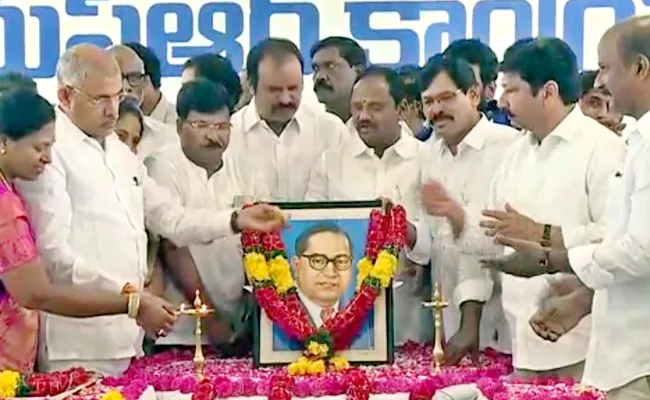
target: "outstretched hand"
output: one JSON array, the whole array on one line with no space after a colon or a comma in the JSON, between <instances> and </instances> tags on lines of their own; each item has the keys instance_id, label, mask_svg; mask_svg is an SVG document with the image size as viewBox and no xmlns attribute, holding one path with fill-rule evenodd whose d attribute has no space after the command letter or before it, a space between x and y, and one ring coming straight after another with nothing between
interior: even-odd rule
<instances>
[{"instance_id":1,"label":"outstretched hand","mask_svg":"<svg viewBox=\"0 0 650 400\"><path fill-rule=\"evenodd\" d=\"M288 223L288 217L279 207L266 204L257 204L243 209L239 213L236 220L236 225L239 230L251 230L263 232L269 232L281 229Z\"/></svg>"}]
</instances>

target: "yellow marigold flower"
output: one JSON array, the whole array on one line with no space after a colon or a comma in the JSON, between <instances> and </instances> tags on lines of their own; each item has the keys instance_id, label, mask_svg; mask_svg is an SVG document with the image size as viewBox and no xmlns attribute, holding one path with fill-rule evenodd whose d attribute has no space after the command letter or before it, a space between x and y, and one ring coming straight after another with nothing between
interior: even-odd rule
<instances>
[{"instance_id":1,"label":"yellow marigold flower","mask_svg":"<svg viewBox=\"0 0 650 400\"><path fill-rule=\"evenodd\" d=\"M309 370L310 362L308 358L301 356L299 359L289 365L288 369L289 375L303 375L307 374Z\"/></svg>"},{"instance_id":2,"label":"yellow marigold flower","mask_svg":"<svg viewBox=\"0 0 650 400\"><path fill-rule=\"evenodd\" d=\"M273 281L275 286L280 294L284 294L296 286L295 285L289 263L283 256L277 256L272 259L268 265L270 277Z\"/></svg>"},{"instance_id":3,"label":"yellow marigold flower","mask_svg":"<svg viewBox=\"0 0 650 400\"><path fill-rule=\"evenodd\" d=\"M359 289L364 281L365 281L373 267L372 263L367 257L363 257L358 264L357 287Z\"/></svg>"},{"instance_id":4,"label":"yellow marigold flower","mask_svg":"<svg viewBox=\"0 0 650 400\"><path fill-rule=\"evenodd\" d=\"M307 347L307 353L318 358L322 358L326 357L329 351L329 346L326 344L322 344L315 341L310 341L310 342Z\"/></svg>"},{"instance_id":5,"label":"yellow marigold flower","mask_svg":"<svg viewBox=\"0 0 650 400\"><path fill-rule=\"evenodd\" d=\"M0 398L16 397L16 395L20 382L21 377L19 373L14 371L6 370L1 372L0 373Z\"/></svg>"},{"instance_id":6,"label":"yellow marigold flower","mask_svg":"<svg viewBox=\"0 0 650 400\"><path fill-rule=\"evenodd\" d=\"M380 252L378 256L374 266L370 272L371 277L379 279L381 283L382 287L387 288L396 271L397 263L397 258L385 250Z\"/></svg>"},{"instance_id":7,"label":"yellow marigold flower","mask_svg":"<svg viewBox=\"0 0 650 400\"><path fill-rule=\"evenodd\" d=\"M267 281L270 279L268 267L265 258L262 254L256 253L247 253L244 259L244 265L247 273L250 278L251 279L259 282L263 281Z\"/></svg>"},{"instance_id":8,"label":"yellow marigold flower","mask_svg":"<svg viewBox=\"0 0 650 400\"><path fill-rule=\"evenodd\" d=\"M120 391L116 390L111 390L111 391L107 393L102 396L101 400L125 400L125 399L123 395Z\"/></svg>"},{"instance_id":9,"label":"yellow marigold flower","mask_svg":"<svg viewBox=\"0 0 650 400\"><path fill-rule=\"evenodd\" d=\"M326 366L324 360L320 359L322 360L311 361L309 365L309 369L308 373L312 375L323 374L326 372Z\"/></svg>"},{"instance_id":10,"label":"yellow marigold flower","mask_svg":"<svg viewBox=\"0 0 650 400\"><path fill-rule=\"evenodd\" d=\"M335 370L338 371L343 371L349 369L350 365L347 359L341 356L335 356L330 359L330 364L333 365Z\"/></svg>"}]
</instances>

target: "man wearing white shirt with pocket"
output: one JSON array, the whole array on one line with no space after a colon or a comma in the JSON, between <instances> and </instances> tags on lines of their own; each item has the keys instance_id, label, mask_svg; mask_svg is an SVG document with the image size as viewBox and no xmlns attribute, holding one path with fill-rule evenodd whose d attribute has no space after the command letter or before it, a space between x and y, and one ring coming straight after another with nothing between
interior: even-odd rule
<instances>
[{"instance_id":1,"label":"man wearing white shirt with pocket","mask_svg":"<svg viewBox=\"0 0 650 400\"><path fill-rule=\"evenodd\" d=\"M251 49L247 58L247 75L255 95L251 102L232 116L233 127L231 143L226 155L236 158L245 175L262 170L264 184L268 189L272 200L284 202L304 201L309 177L309 172L320 155L328 149L338 147L349 134L343 122L336 116L316 107L312 107L302 102L304 61L296 45L285 39L270 38L259 43Z\"/></svg>"},{"instance_id":2,"label":"man wearing white shirt with pocket","mask_svg":"<svg viewBox=\"0 0 650 400\"><path fill-rule=\"evenodd\" d=\"M149 175L160 185L166 188L184 207L223 210L236 206L239 198L263 200L269 197L261 181L253 176L244 176L232 159L224 159L223 154L228 145L231 130L229 104L229 95L224 87L206 79L198 79L183 85L177 99L178 120L177 125L181 146L166 146L145 160ZM206 297L205 301L208 306L217 310L221 316L207 318L204 324L213 344L224 345L239 338L233 336L244 310L243 286L245 281L239 236L232 236L205 244L195 244L180 249L165 239L161 245L168 272L165 298L176 303L192 301L195 289L199 286ZM157 345L195 345L194 320L182 317L168 336L157 340Z\"/></svg>"},{"instance_id":3,"label":"man wearing white shirt with pocket","mask_svg":"<svg viewBox=\"0 0 650 400\"><path fill-rule=\"evenodd\" d=\"M404 88L398 75L392 70L380 67L371 67L361 75L353 89L351 102L352 120L355 130L341 148L333 148L322 154L311 172L306 197L306 201L370 200L382 197L404 206L410 219L416 217L419 212L419 178L425 152L423 145L410 135L404 134L400 125L398 107L404 96ZM418 266L403 272L395 279L406 283L395 290L395 343L402 344L409 340L424 342L432 340L432 329L431 312L422 307L423 296L421 284L424 268Z\"/></svg>"},{"instance_id":4,"label":"man wearing white shirt with pocket","mask_svg":"<svg viewBox=\"0 0 650 400\"><path fill-rule=\"evenodd\" d=\"M622 140L596 121L584 115L576 104L581 90L575 55L567 44L557 38L542 38L523 45L508 54L502 65L504 91L500 99L500 106L511 114L515 122L527 131L506 154L494 180L481 226L485 228L488 236L500 234L538 242L549 246L570 248L600 240L603 236L606 200L614 174L620 170L625 156L625 146ZM502 275L502 298L504 311L510 327L513 343L513 361L516 373L525 376L552 376L581 378L590 332L590 318L579 315L574 328L554 343L542 340L535 332L529 322L540 307L540 302L562 277L541 276L528 279ZM568 233L558 227L566 225L581 227ZM576 304L566 304L570 308Z\"/></svg>"},{"instance_id":5,"label":"man wearing white shirt with pocket","mask_svg":"<svg viewBox=\"0 0 650 400\"><path fill-rule=\"evenodd\" d=\"M545 273L573 273L588 287L594 290L593 309L593 328L582 382L607 392L607 400L646 400L650 398L650 343L647 338L650 327L650 232L648 223L650 194L650 16L632 18L609 29L602 38L598 49L600 69L597 82L604 85L612 95L618 111L638 120L629 137L629 148L624 167L616 173L610 194L607 211L607 226L602 244L588 244L567 250L543 249L534 243L499 236L501 241L518 249L517 253L495 260L486 260L485 265L518 276L534 276ZM568 232L574 229L568 226L563 229Z\"/></svg>"},{"instance_id":6,"label":"man wearing white shirt with pocket","mask_svg":"<svg viewBox=\"0 0 650 400\"><path fill-rule=\"evenodd\" d=\"M279 210L268 205L239 211L188 210L172 199L167 191L158 187L146 174L144 167L126 145L114 134L119 102L123 95L122 78L118 65L109 53L93 45L84 44L71 47L62 55L57 68L59 105L56 126L57 141L52 150L52 162L35 182L20 182L19 186L31 211L40 253L48 268L52 281L113 291L119 293L128 287L141 291L147 276L147 238L145 228L172 240L178 245L209 241L232 234L244 227L267 230L282 226L283 218ZM81 320L46 314L41 327L39 366L46 371L61 370L74 366L80 366L109 375L118 375L127 368L138 347L139 329L135 322L123 316L92 318Z\"/></svg>"},{"instance_id":7,"label":"man wearing white shirt with pocket","mask_svg":"<svg viewBox=\"0 0 650 400\"><path fill-rule=\"evenodd\" d=\"M431 262L444 297L452 303L443 312L446 358L447 365L456 365L466 354L475 359L480 349L491 347L506 352L510 352L510 336L503 317L499 286L495 287L492 277L480 268L479 259L494 253L498 247L484 237L478 226L481 211L488 196L491 181L504 154L519 135L514 129L490 122L479 110L481 98L478 82L470 64L463 59L438 55L429 59L421 72L422 101L436 135L431 142L426 164L421 177L421 197L426 216L415 226L409 241L416 243L407 256L419 263Z\"/></svg>"}]
</instances>

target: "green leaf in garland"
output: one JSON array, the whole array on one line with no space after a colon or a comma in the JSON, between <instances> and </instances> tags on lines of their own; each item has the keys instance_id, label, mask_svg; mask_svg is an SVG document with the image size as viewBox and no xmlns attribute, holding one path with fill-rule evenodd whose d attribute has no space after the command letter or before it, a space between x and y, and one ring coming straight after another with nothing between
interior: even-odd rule
<instances>
[{"instance_id":1,"label":"green leaf in garland","mask_svg":"<svg viewBox=\"0 0 650 400\"><path fill-rule=\"evenodd\" d=\"M31 393L33 389L27 384L27 378L25 375L21 375L21 376L17 390L17 397L28 397Z\"/></svg>"}]
</instances>

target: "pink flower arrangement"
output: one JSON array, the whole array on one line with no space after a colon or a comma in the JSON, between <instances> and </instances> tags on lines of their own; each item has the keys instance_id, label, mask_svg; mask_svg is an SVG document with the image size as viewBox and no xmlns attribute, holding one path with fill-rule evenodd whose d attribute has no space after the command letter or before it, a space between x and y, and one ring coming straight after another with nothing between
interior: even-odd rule
<instances>
[{"instance_id":1,"label":"pink flower arrangement","mask_svg":"<svg viewBox=\"0 0 650 400\"><path fill-rule=\"evenodd\" d=\"M193 400L207 400L239 396L269 396L269 400L286 400L292 396L303 397L347 394L352 400L367 400L370 394L409 393L411 400L430 399L438 389L460 384L475 383L490 400L604 400L604 394L595 390L580 386L569 380L545 380L527 381L509 378L512 371L511 357L489 350L482 354L479 366L473 366L467 358L457 366L444 369L439 375L431 371L432 347L410 343L397 351L395 364L355 368L342 372L331 372L325 375L292 377L287 374L286 367L254 368L252 359L217 359L210 356L205 370L206 380L197 382L192 361L193 354L192 350L172 351L136 360L122 377L104 379L105 385L121 388L127 400L137 400L148 384L158 391L179 391L193 394Z\"/></svg>"}]
</instances>

